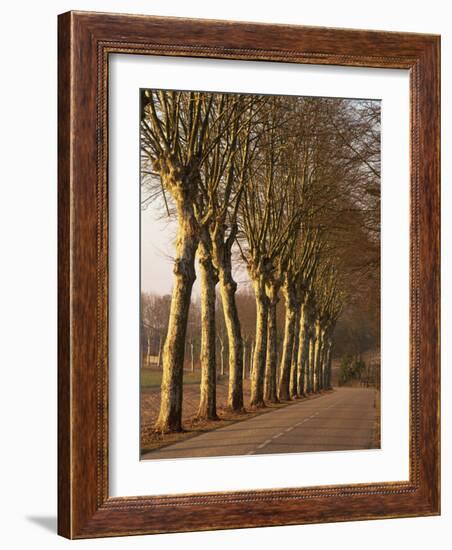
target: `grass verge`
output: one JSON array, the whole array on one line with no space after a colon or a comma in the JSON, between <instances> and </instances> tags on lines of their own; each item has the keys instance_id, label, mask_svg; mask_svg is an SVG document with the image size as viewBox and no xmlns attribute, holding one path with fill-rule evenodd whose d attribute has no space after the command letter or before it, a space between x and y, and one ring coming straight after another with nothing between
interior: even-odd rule
<instances>
[{"instance_id":1,"label":"grass verge","mask_svg":"<svg viewBox=\"0 0 452 550\"><path fill-rule=\"evenodd\" d=\"M299 399L277 403L269 403L263 408L246 410L240 413L236 413L224 408L217 407L218 420L200 420L193 416L184 420L184 431L176 433L162 434L155 431L152 426L148 426L142 427L141 434L141 457L145 454L155 450L164 448L175 443L189 439L210 431L225 427L232 424L239 422L286 407L301 401L315 399L327 394L335 390L325 390L325 391Z\"/></svg>"},{"instance_id":2,"label":"grass verge","mask_svg":"<svg viewBox=\"0 0 452 550\"><path fill-rule=\"evenodd\" d=\"M147 389L160 388L161 384L162 374L162 370L157 370L142 368L140 374L140 381L141 389ZM200 382L201 376L200 371L190 372L184 371L184 385L199 384Z\"/></svg>"}]
</instances>

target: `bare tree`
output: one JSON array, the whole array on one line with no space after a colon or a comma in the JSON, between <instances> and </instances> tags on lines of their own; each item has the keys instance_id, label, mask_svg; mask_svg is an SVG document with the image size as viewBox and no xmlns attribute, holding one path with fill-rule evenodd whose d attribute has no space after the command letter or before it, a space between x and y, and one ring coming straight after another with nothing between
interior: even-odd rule
<instances>
[{"instance_id":1,"label":"bare tree","mask_svg":"<svg viewBox=\"0 0 452 550\"><path fill-rule=\"evenodd\" d=\"M182 430L183 369L192 291L196 275L194 258L198 258L201 292L199 322L193 330L201 334L200 342L190 333L191 350L200 349L201 379L198 418L216 419L217 340L221 339L221 369L224 374L225 335L217 333L216 287L218 283L228 351L228 407L235 411L243 410L243 378L246 374L240 310L233 270L236 258L241 258L254 289L255 327L244 332L253 351L249 361L251 381L251 406L295 398L330 386L333 334L345 300L344 287L348 288L346 309L378 285L380 219L379 214L379 105L370 101L147 90L142 92L142 121L141 128L143 205L156 200L163 211L177 220L173 289L166 333L158 339L164 342L160 412L154 429L162 433ZM284 325L279 374L277 380L278 350L282 321ZM143 323L148 355L153 344ZM375 319L380 314L375 300Z\"/></svg>"},{"instance_id":2,"label":"bare tree","mask_svg":"<svg viewBox=\"0 0 452 550\"><path fill-rule=\"evenodd\" d=\"M156 180L156 188L160 186L165 202L167 192L171 197L175 208L178 224L174 269L174 281L168 330L163 353L163 371L160 412L155 427L158 432L182 431L182 390L185 338L192 287L196 277L194 263L199 240L199 228L194 207L201 180L200 170L208 152L218 137L212 129L207 136L208 127L214 125L212 107L214 97L197 92L184 93L147 90L142 94L143 112L141 129L142 145L142 169Z\"/></svg>"},{"instance_id":3,"label":"bare tree","mask_svg":"<svg viewBox=\"0 0 452 550\"><path fill-rule=\"evenodd\" d=\"M232 249L237 233L237 214L242 196L246 173L250 161L252 133L256 118L265 99L260 96L250 96L221 94L216 100L219 116L218 131L222 138L216 142L204 166L204 184L199 195L200 209L203 213L203 229L207 230L204 239L209 241L212 262L218 273L224 318L228 337L229 365L228 408L234 411L243 410L243 345L240 322L235 299L237 285L233 277L232 258Z\"/></svg>"},{"instance_id":4,"label":"bare tree","mask_svg":"<svg viewBox=\"0 0 452 550\"><path fill-rule=\"evenodd\" d=\"M286 308L283 350L282 354L278 387L278 395L280 400L287 400L298 395L297 388L297 363L292 360L299 355L294 345L295 341L296 319L299 313L314 270L317 264L319 251L317 232L309 229L296 240L298 247L298 253L291 254L285 273L283 288Z\"/></svg>"},{"instance_id":5,"label":"bare tree","mask_svg":"<svg viewBox=\"0 0 452 550\"><path fill-rule=\"evenodd\" d=\"M322 267L318 270L314 281L315 309L315 324L314 375L314 382L313 391L319 391L328 387L330 376L328 372L329 365L327 359L328 350L331 346L331 334L338 316L342 308L345 297L344 291L340 287L340 283L338 271L336 267L327 260Z\"/></svg>"},{"instance_id":6,"label":"bare tree","mask_svg":"<svg viewBox=\"0 0 452 550\"><path fill-rule=\"evenodd\" d=\"M253 159L244 189L240 212L241 234L238 240L242 258L246 266L254 288L256 303L256 338L254 350L250 406L255 407L264 407L264 386L266 366L269 373L273 370L275 362L276 327L275 314L279 289L285 268L285 263L293 242L292 235L300 214L293 202L294 194L293 190L294 180L292 171L287 172L287 165L283 163L287 137L282 130L288 118L286 107L282 98L271 98L266 107L266 117L259 127L258 153ZM269 358L266 363L269 311L271 307L270 324L270 344ZM273 397L274 391L270 382L267 386L267 394Z\"/></svg>"},{"instance_id":7,"label":"bare tree","mask_svg":"<svg viewBox=\"0 0 452 550\"><path fill-rule=\"evenodd\" d=\"M197 415L198 419L208 419L212 420L217 419L216 404L216 342L215 309L216 295L215 288L218 281L217 272L213 264L210 253L203 238L201 238L198 253L201 284L201 305L202 309L201 324L201 370L200 401Z\"/></svg>"}]
</instances>

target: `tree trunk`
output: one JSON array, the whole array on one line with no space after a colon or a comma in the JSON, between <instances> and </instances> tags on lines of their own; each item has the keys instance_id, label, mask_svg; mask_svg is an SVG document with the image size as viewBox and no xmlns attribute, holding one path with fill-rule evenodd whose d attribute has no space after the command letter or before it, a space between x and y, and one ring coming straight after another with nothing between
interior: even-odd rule
<instances>
[{"instance_id":1,"label":"tree trunk","mask_svg":"<svg viewBox=\"0 0 452 550\"><path fill-rule=\"evenodd\" d=\"M308 365L308 382L309 386L308 389L308 393L314 392L314 368L315 346L315 336L311 333L309 336L309 342Z\"/></svg>"},{"instance_id":2,"label":"tree trunk","mask_svg":"<svg viewBox=\"0 0 452 550\"><path fill-rule=\"evenodd\" d=\"M253 368L251 380L251 392L250 403L251 407L264 407L264 381L267 343L268 309L268 299L265 292L265 286L263 280L259 279L255 283L256 311L256 336L253 361Z\"/></svg>"},{"instance_id":3,"label":"tree trunk","mask_svg":"<svg viewBox=\"0 0 452 550\"><path fill-rule=\"evenodd\" d=\"M326 346L326 340L325 331L322 331L321 336L321 388L322 390L326 389L327 385L326 376L326 355L327 351Z\"/></svg>"},{"instance_id":4,"label":"tree trunk","mask_svg":"<svg viewBox=\"0 0 452 550\"><path fill-rule=\"evenodd\" d=\"M322 390L325 389L325 361L324 363L325 357L325 343L324 338L322 333L321 332L320 339L320 346L319 369L319 379L320 385L319 383L320 388L318 389Z\"/></svg>"},{"instance_id":5,"label":"tree trunk","mask_svg":"<svg viewBox=\"0 0 452 550\"><path fill-rule=\"evenodd\" d=\"M216 295L215 288L218 281L217 272L213 265L210 253L207 247L201 241L199 247L199 267L201 287L201 368L200 401L197 416L200 419L217 419L216 406L216 355L215 351L216 343L215 312L215 307Z\"/></svg>"},{"instance_id":6,"label":"tree trunk","mask_svg":"<svg viewBox=\"0 0 452 550\"><path fill-rule=\"evenodd\" d=\"M332 389L331 380L332 358L332 344L330 339L328 339L327 351L326 364L327 373L326 380L326 385L327 389Z\"/></svg>"},{"instance_id":7,"label":"tree trunk","mask_svg":"<svg viewBox=\"0 0 452 550\"><path fill-rule=\"evenodd\" d=\"M322 385L322 389L327 389L327 341L326 332L324 329L321 334L321 361Z\"/></svg>"},{"instance_id":8,"label":"tree trunk","mask_svg":"<svg viewBox=\"0 0 452 550\"><path fill-rule=\"evenodd\" d=\"M276 295L272 292L269 297L268 322L267 350L266 357L264 392L265 400L276 404L279 401L277 395L277 322L276 311L278 299Z\"/></svg>"},{"instance_id":9,"label":"tree trunk","mask_svg":"<svg viewBox=\"0 0 452 550\"><path fill-rule=\"evenodd\" d=\"M196 251L198 243L198 233L194 214L190 201L185 202L179 201L178 206L178 227L174 268L174 281L169 319L167 336L165 341L163 355L163 371L161 387L161 399L159 415L155 425L155 430L163 433L182 431L183 368L184 364L185 341L192 287L196 277L194 265Z\"/></svg>"},{"instance_id":10,"label":"tree trunk","mask_svg":"<svg viewBox=\"0 0 452 550\"><path fill-rule=\"evenodd\" d=\"M224 343L223 339L220 338L220 358L221 356L220 372L221 376L224 376L225 372L224 367Z\"/></svg>"},{"instance_id":11,"label":"tree trunk","mask_svg":"<svg viewBox=\"0 0 452 550\"><path fill-rule=\"evenodd\" d=\"M243 410L244 406L243 397L243 342L241 334L241 327L235 297L237 285L232 276L232 245L234 241L235 232L226 238L222 227L216 227L212 234L213 254L215 265L219 273L220 285L220 291L222 302L225 324L228 338L229 360L229 377L227 406L230 410L239 412Z\"/></svg>"},{"instance_id":12,"label":"tree trunk","mask_svg":"<svg viewBox=\"0 0 452 550\"><path fill-rule=\"evenodd\" d=\"M317 350L316 366L317 386L317 390L319 393L322 389L323 385L323 380L322 359L323 351L322 338L320 333L318 337Z\"/></svg>"},{"instance_id":13,"label":"tree trunk","mask_svg":"<svg viewBox=\"0 0 452 550\"><path fill-rule=\"evenodd\" d=\"M229 361L229 379L227 407L233 411L243 411L243 343L242 341L240 321L236 304L235 296L237 285L232 276L231 270L223 267L220 271L220 289L224 314L224 319L228 337Z\"/></svg>"},{"instance_id":14,"label":"tree trunk","mask_svg":"<svg viewBox=\"0 0 452 550\"><path fill-rule=\"evenodd\" d=\"M302 303L300 310L299 337L299 341L297 359L297 379L298 395L301 397L305 396L307 392L307 362L309 350L308 328L307 323L307 315L305 303Z\"/></svg>"},{"instance_id":15,"label":"tree trunk","mask_svg":"<svg viewBox=\"0 0 452 550\"><path fill-rule=\"evenodd\" d=\"M321 344L320 335L320 325L317 320L315 323L315 335L314 340L315 338L314 351L314 365L313 363L314 371L313 390L316 394L320 389L320 348Z\"/></svg>"},{"instance_id":16,"label":"tree trunk","mask_svg":"<svg viewBox=\"0 0 452 550\"><path fill-rule=\"evenodd\" d=\"M293 354L294 331L296 312L296 303L294 290L291 285L286 282L283 287L283 292L285 299L286 310L285 319L285 326L283 346L282 356L280 366L280 370L278 396L281 401L290 399L290 379L291 365Z\"/></svg>"},{"instance_id":17,"label":"tree trunk","mask_svg":"<svg viewBox=\"0 0 452 550\"><path fill-rule=\"evenodd\" d=\"M292 354L290 377L290 395L291 399L297 399L300 395L298 389L298 366L297 366L299 346L300 344L299 332L300 324L300 310L297 304L295 316L294 329L293 356Z\"/></svg>"}]
</instances>

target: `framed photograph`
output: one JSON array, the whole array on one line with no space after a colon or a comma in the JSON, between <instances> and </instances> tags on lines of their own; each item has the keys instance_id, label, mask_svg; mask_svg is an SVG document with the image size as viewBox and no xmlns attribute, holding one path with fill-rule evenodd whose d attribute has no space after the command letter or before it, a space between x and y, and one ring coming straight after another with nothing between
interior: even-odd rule
<instances>
[{"instance_id":1,"label":"framed photograph","mask_svg":"<svg viewBox=\"0 0 452 550\"><path fill-rule=\"evenodd\" d=\"M58 530L63 537L79 538L435 515L440 514L439 367L439 75L440 37L431 35L79 12L59 15L59 177L59 314L58 383L59 413Z\"/></svg>"}]
</instances>

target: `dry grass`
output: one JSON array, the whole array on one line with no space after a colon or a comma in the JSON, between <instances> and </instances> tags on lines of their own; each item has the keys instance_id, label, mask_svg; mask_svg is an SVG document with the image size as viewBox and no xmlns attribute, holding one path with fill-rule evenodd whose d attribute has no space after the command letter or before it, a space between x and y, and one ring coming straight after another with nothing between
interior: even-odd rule
<instances>
[{"instance_id":1,"label":"dry grass","mask_svg":"<svg viewBox=\"0 0 452 550\"><path fill-rule=\"evenodd\" d=\"M158 415L160 406L160 392L161 370L151 369L142 369L141 378L140 412L141 416L141 454L154 450L159 449L206 432L220 428L287 406L297 401L289 401L276 404L269 404L264 408L252 411L249 406L250 394L250 379L244 379L244 399L246 410L240 413L234 413L226 408L228 387L228 376L218 376L217 385L217 408L218 420L200 420L196 418L199 402L199 387L200 375L199 371L192 372L188 371L184 373L183 426L183 432L166 434L155 432L154 425ZM373 433L373 448L380 448L381 444L380 423L380 392L375 390L375 421ZM318 394L308 396L307 399L313 399L331 391L327 390Z\"/></svg>"},{"instance_id":2,"label":"dry grass","mask_svg":"<svg viewBox=\"0 0 452 550\"><path fill-rule=\"evenodd\" d=\"M252 411L248 410L242 413L234 413L222 408L217 409L218 420L198 420L194 417L188 419L184 421L184 432L164 434L157 433L153 429L153 425L142 426L141 435L141 453L146 453L153 450L159 449L180 441L188 439L206 432L227 426L234 423L249 419L255 416L269 412L277 408L285 407L291 403L286 402L277 404L268 404L265 408Z\"/></svg>"},{"instance_id":3,"label":"dry grass","mask_svg":"<svg viewBox=\"0 0 452 550\"><path fill-rule=\"evenodd\" d=\"M226 409L227 400L228 380L227 376L219 376L217 382L217 412L219 419L211 421L199 421L196 417L199 401L199 384L195 383L199 378L199 373L184 372L183 426L184 432L172 434L162 434L154 432L154 425L158 415L160 404L160 386L161 372L149 369L142 369L142 373L141 401L141 453L157 449L211 430L226 426L233 423L289 405L292 402L285 402L277 404L269 404L264 409L249 410L250 388L250 383L248 379L244 380L244 399L247 410L242 413L234 413Z\"/></svg>"}]
</instances>

